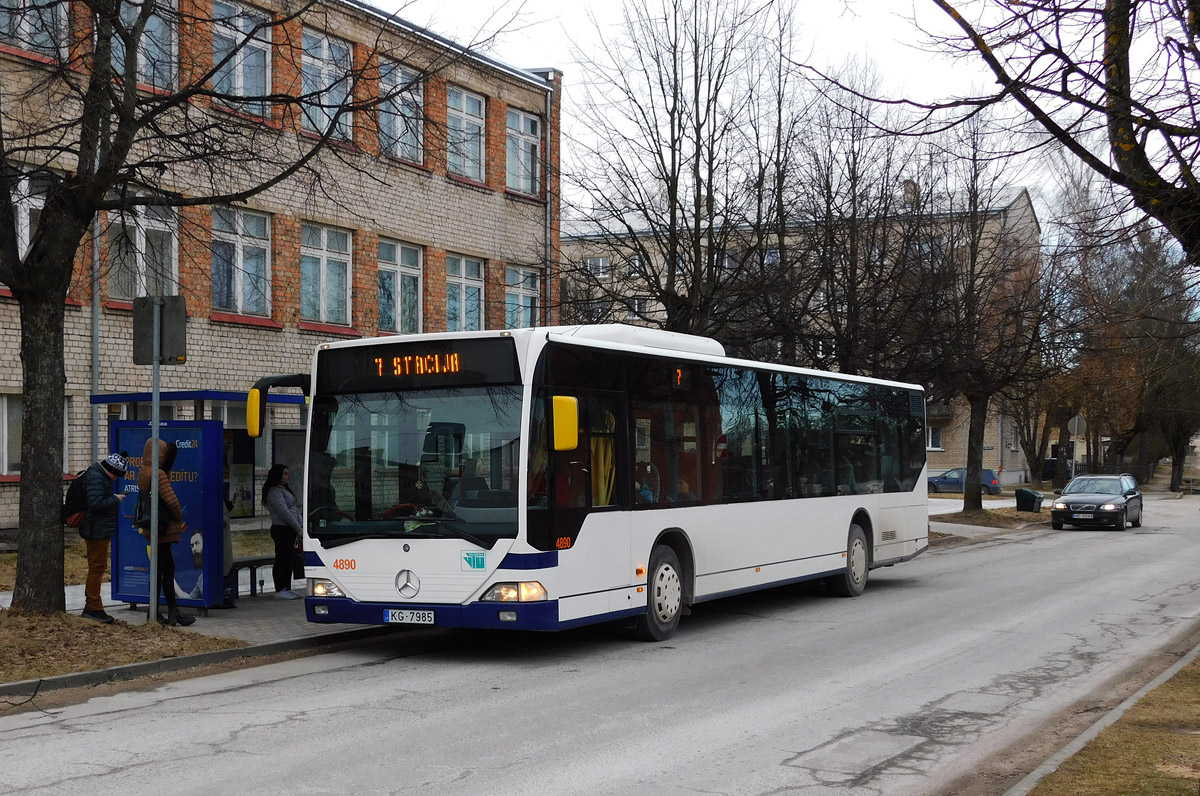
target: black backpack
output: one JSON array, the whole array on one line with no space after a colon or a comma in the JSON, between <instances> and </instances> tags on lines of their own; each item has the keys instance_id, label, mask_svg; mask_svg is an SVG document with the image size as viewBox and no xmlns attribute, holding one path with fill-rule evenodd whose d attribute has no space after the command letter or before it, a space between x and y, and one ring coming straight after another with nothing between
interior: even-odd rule
<instances>
[{"instance_id":1,"label":"black backpack","mask_svg":"<svg viewBox=\"0 0 1200 796\"><path fill-rule=\"evenodd\" d=\"M76 478L72 481L66 493L61 511L61 519L64 525L74 528L80 527L84 521L88 508L87 503L86 484L84 476L87 470L81 470L76 474Z\"/></svg>"}]
</instances>

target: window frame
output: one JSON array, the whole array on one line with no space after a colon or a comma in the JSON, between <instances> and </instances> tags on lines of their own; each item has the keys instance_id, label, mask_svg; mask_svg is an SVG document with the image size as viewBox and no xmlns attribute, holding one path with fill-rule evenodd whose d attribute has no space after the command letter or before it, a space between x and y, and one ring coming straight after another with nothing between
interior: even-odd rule
<instances>
[{"instance_id":1,"label":"window frame","mask_svg":"<svg viewBox=\"0 0 1200 796\"><path fill-rule=\"evenodd\" d=\"M300 319L306 322L350 327L353 319L352 304L353 269L353 231L314 222L301 222ZM331 262L342 262L345 267L345 282L343 300L344 319L340 320L331 316L329 279ZM317 260L320 275L318 316L314 317L305 314L305 258ZM330 248L330 233L344 235L346 243L345 250ZM310 230L319 231L319 246L314 245L306 239Z\"/></svg>"},{"instance_id":2,"label":"window frame","mask_svg":"<svg viewBox=\"0 0 1200 796\"><path fill-rule=\"evenodd\" d=\"M163 3L166 16L157 12L151 14L147 21L135 56L137 60L136 72L138 84L166 91L174 90L178 86L180 52L178 8L173 0L155 0ZM156 74L158 63L147 51L148 45L156 41L153 36L151 26L152 20L157 20L168 33L170 39L165 60L170 72L165 83L158 82ZM125 0L121 0L120 11L121 26L132 26L140 12L141 2L135 4ZM122 74L127 54L123 49L123 42L114 35L113 42L113 66L118 74ZM126 8L137 9L129 20L125 17Z\"/></svg>"},{"instance_id":3,"label":"window frame","mask_svg":"<svg viewBox=\"0 0 1200 796\"><path fill-rule=\"evenodd\" d=\"M308 97L307 103L318 103L317 105L301 104L301 126L303 130L316 135L324 135L330 124L334 126L333 137L340 140L353 141L353 111L347 110L338 115L338 108L353 101L350 91L354 66L354 43L314 28L304 27L302 32L301 53L301 89L303 97ZM326 98L332 91L340 88L344 94L335 106L328 105ZM309 78L309 69L317 69L320 87L304 85ZM335 46L344 48L346 57L345 65L338 62L339 56L331 53ZM310 37L319 45L320 53L313 53L309 43ZM324 119L324 125L318 125L314 118L314 112Z\"/></svg>"},{"instance_id":4,"label":"window frame","mask_svg":"<svg viewBox=\"0 0 1200 796\"><path fill-rule=\"evenodd\" d=\"M582 258L580 264L585 271L591 276L597 280L602 281L612 278L612 267L611 258L606 256L592 256Z\"/></svg>"},{"instance_id":5,"label":"window frame","mask_svg":"<svg viewBox=\"0 0 1200 796\"><path fill-rule=\"evenodd\" d=\"M485 148L487 133L486 117L487 111L487 98L456 85L449 85L447 89L446 105L447 109L447 169L451 174L481 183L486 180ZM470 112L469 103L472 99L479 102L479 115ZM453 98L456 94L460 96L459 106L455 106ZM478 133L473 133L470 129L471 125L478 126ZM475 144L467 150L473 139Z\"/></svg>"},{"instance_id":6,"label":"window frame","mask_svg":"<svg viewBox=\"0 0 1200 796\"><path fill-rule=\"evenodd\" d=\"M272 313L271 288L271 246L272 218L270 214L243 208L223 207L214 207L212 226L213 243L212 304L214 310L252 316L270 317ZM245 280L249 270L245 267L247 246L263 249L263 267L261 292L264 307L260 310L246 309ZM232 279L229 289L231 306L217 306L216 246L219 241L234 246L234 258L232 264ZM265 237L259 237L247 232L246 217L263 218ZM233 214L235 230L230 231L217 228L217 212L229 212Z\"/></svg>"},{"instance_id":7,"label":"window frame","mask_svg":"<svg viewBox=\"0 0 1200 796\"><path fill-rule=\"evenodd\" d=\"M148 252L147 232L168 233L170 247L169 273L162 275L162 287L165 295L178 295L180 290L178 241L179 219L174 207L159 205L151 206L141 205L118 211L110 211L105 237L108 275L107 285L109 300L130 302L137 298L151 295L146 257ZM113 242L113 229L121 227L127 239L131 229L135 232L133 269L134 289L131 295L119 294L115 288L120 277L114 263ZM170 215L169 221L153 217L154 211Z\"/></svg>"},{"instance_id":8,"label":"window frame","mask_svg":"<svg viewBox=\"0 0 1200 796\"><path fill-rule=\"evenodd\" d=\"M21 50L40 56L60 60L64 57L69 33L67 12L68 3L52 2L44 9L50 12L51 18L49 24L44 27L34 22L45 22L46 15L29 13L31 5L36 8L39 4L30 0L18 0L18 7L7 7L0 4L0 43ZM40 34L52 40L50 46L41 46L34 41Z\"/></svg>"},{"instance_id":9,"label":"window frame","mask_svg":"<svg viewBox=\"0 0 1200 796\"><path fill-rule=\"evenodd\" d=\"M541 273L539 267L507 265L505 269L505 328L532 328L538 325L541 294ZM522 299L533 299L527 306ZM511 281L515 272L518 281ZM532 279L532 287L525 284ZM520 317L527 314L527 318ZM521 322L528 319L528 323Z\"/></svg>"},{"instance_id":10,"label":"window frame","mask_svg":"<svg viewBox=\"0 0 1200 796\"><path fill-rule=\"evenodd\" d=\"M486 319L485 264L483 259L449 252L446 256L446 309L447 331L473 331L486 329ZM475 287L478 291L478 306L476 310L478 327L468 327L468 292ZM451 304L451 288L455 286L459 287L459 316L453 319L450 314ZM466 274L468 264L478 264L480 276L476 277ZM457 269L457 273L452 273L452 266Z\"/></svg>"},{"instance_id":11,"label":"window frame","mask_svg":"<svg viewBox=\"0 0 1200 796\"><path fill-rule=\"evenodd\" d=\"M379 330L400 334L411 334L420 333L423 329L423 251L421 247L386 238L379 238L379 248L378 269L381 279L384 272L394 273L396 285L394 292L394 327L383 327L383 312L379 313ZM410 332L405 328L408 318L404 313L404 280L405 276L416 279L416 316ZM397 255L391 260L385 260L383 250L385 246L395 246ZM404 255L406 251L416 252L416 264L406 263ZM380 310L383 302L383 290L379 289Z\"/></svg>"},{"instance_id":12,"label":"window frame","mask_svg":"<svg viewBox=\"0 0 1200 796\"><path fill-rule=\"evenodd\" d=\"M419 73L397 62L388 61L381 67L379 121L381 150L386 153L405 161L423 165L425 137L424 85L420 78ZM394 123L395 131L391 129Z\"/></svg>"},{"instance_id":13,"label":"window frame","mask_svg":"<svg viewBox=\"0 0 1200 796\"><path fill-rule=\"evenodd\" d=\"M943 426L926 425L926 451L940 451L944 450L943 443Z\"/></svg>"},{"instance_id":14,"label":"window frame","mask_svg":"<svg viewBox=\"0 0 1200 796\"><path fill-rule=\"evenodd\" d=\"M273 20L269 13L233 0L213 0L213 49L214 68L213 81L214 89L230 97L261 97L271 92L273 67L272 58L273 45L271 39L269 23ZM248 56L257 52L263 52L264 58L261 92L253 94L247 92L245 78ZM233 84L225 88L219 86L222 76L215 66L219 60L216 43L219 32L231 41L230 49L232 54L227 64ZM255 102L243 102L222 98L221 103L233 105L238 111L261 117L268 116L269 105L262 99ZM217 5L229 6L235 12L232 17L217 17Z\"/></svg>"},{"instance_id":15,"label":"window frame","mask_svg":"<svg viewBox=\"0 0 1200 796\"><path fill-rule=\"evenodd\" d=\"M506 187L511 191L534 197L541 197L543 170L541 163L542 149L541 139L543 126L541 117L515 108L508 108L506 118ZM532 123L535 131L529 132L526 128L527 123ZM520 174L523 167L529 174ZM513 128L514 116L517 126ZM527 157L529 162L525 163Z\"/></svg>"}]
</instances>

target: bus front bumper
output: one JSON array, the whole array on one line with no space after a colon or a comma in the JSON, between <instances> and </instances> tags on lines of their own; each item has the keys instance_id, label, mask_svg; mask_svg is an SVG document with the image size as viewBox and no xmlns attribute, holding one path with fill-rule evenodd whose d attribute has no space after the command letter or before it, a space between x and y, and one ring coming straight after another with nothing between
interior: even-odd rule
<instances>
[{"instance_id":1,"label":"bus front bumper","mask_svg":"<svg viewBox=\"0 0 1200 796\"><path fill-rule=\"evenodd\" d=\"M565 625L559 621L559 607L557 601L526 602L522 603L477 602L465 605L361 603L347 598L325 598L305 597L305 607L308 621L316 623L335 623L451 627L487 629L511 629L545 631L562 629Z\"/></svg>"}]
</instances>

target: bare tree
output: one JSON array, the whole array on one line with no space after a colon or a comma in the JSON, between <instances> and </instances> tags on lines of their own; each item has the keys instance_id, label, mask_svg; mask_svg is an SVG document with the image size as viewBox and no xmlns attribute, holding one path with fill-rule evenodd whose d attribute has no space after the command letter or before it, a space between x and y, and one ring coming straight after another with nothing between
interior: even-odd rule
<instances>
[{"instance_id":1,"label":"bare tree","mask_svg":"<svg viewBox=\"0 0 1200 796\"><path fill-rule=\"evenodd\" d=\"M626 307L631 317L676 331L713 334L740 309L730 288L740 283L746 270L741 258L729 255L741 247L737 231L749 208L748 186L754 182L755 158L745 153L745 119L754 109L750 65L764 37L771 0L698 0L628 0L619 36L602 41L599 58L587 60L581 68L593 78L580 103L570 179L583 194L571 213L599 247L618 256L611 272L600 274L577 268L568 278L584 286L582 301L598 301L601 316L608 306Z\"/></svg>"},{"instance_id":2,"label":"bare tree","mask_svg":"<svg viewBox=\"0 0 1200 796\"><path fill-rule=\"evenodd\" d=\"M1200 61L1200 14L1191 0L1086 0L1082 2L990 2L976 5L981 14L970 20L961 12L967 4L950 0L932 0L963 33L959 38L943 40L948 50L981 58L999 84L994 92L941 105L973 113L980 108L1013 100L1043 133L1103 178L1124 190L1139 209L1161 223L1179 241L1192 265L1200 261L1200 186L1193 169L1200 151L1200 128L1195 111L1200 101L1196 76Z\"/></svg>"},{"instance_id":3,"label":"bare tree","mask_svg":"<svg viewBox=\"0 0 1200 796\"><path fill-rule=\"evenodd\" d=\"M424 45L379 14L373 21L380 38L354 50L333 40L309 41L301 23L327 27L323 5L306 1L269 14L217 2L211 15L195 16L196 5L150 0L44 0L1 10L8 42L39 57L6 60L0 131L0 276L20 305L23 388L19 549L13 607L47 613L64 609L61 505L64 393L64 308L75 265L90 227L101 213L124 220L190 206L235 203L276 188L302 193L320 193L323 159L336 158L370 173L369 155L330 146L353 133L371 139L396 132L367 121L361 111L383 106L385 117L414 85L461 55L462 49ZM279 61L274 86L244 81L244 59L273 48ZM164 274L147 273L142 291L170 290ZM401 76L399 61L414 69Z\"/></svg>"}]
</instances>

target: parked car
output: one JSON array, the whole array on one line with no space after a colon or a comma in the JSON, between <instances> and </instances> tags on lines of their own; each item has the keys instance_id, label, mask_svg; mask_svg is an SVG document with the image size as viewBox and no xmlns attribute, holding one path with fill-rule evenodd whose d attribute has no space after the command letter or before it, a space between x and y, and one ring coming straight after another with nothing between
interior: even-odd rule
<instances>
[{"instance_id":1,"label":"parked car","mask_svg":"<svg viewBox=\"0 0 1200 796\"><path fill-rule=\"evenodd\" d=\"M964 489L965 475L965 468L955 468L937 476L929 476L928 481L928 493L947 492L963 493ZM997 495L1002 492L1002 486L996 474L991 469L982 469L981 474L981 484L988 494Z\"/></svg>"},{"instance_id":2,"label":"parked car","mask_svg":"<svg viewBox=\"0 0 1200 796\"><path fill-rule=\"evenodd\" d=\"M1136 528L1141 526L1143 517L1143 497L1134 478L1128 474L1115 475L1083 475L1075 477L1061 490L1055 490L1056 497L1051 509L1051 527L1059 531L1066 525L1089 527L1114 527L1123 531L1128 521Z\"/></svg>"}]
</instances>

